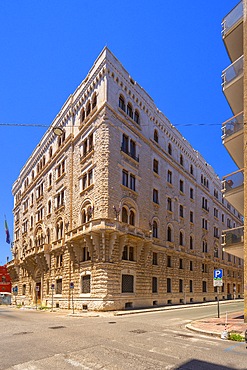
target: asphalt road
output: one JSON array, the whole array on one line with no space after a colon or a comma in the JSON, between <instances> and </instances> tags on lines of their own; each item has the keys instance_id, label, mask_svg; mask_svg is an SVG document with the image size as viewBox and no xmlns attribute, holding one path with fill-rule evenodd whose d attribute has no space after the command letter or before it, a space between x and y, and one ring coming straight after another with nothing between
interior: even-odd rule
<instances>
[{"instance_id":1,"label":"asphalt road","mask_svg":"<svg viewBox=\"0 0 247 370\"><path fill-rule=\"evenodd\" d=\"M217 316L217 304L207 306L194 306L190 308L171 309L167 311L161 311L115 316L111 313L105 314L86 313L81 316L72 316L65 312L49 312L0 307L1 344L0 349L0 370L26 370L81 369L86 370L97 369L112 370L133 369L137 370L154 369L183 369L216 370L247 369L247 351L245 343L232 342L202 335L186 330L185 325L193 320L205 317ZM232 301L220 306L221 313L243 310L243 302Z\"/></svg>"}]
</instances>

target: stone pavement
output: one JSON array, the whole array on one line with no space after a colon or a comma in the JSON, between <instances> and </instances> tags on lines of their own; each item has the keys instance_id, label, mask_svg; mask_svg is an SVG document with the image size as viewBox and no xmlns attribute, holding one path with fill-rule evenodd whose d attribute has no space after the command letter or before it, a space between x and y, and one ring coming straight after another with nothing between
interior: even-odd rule
<instances>
[{"instance_id":1,"label":"stone pavement","mask_svg":"<svg viewBox=\"0 0 247 370\"><path fill-rule=\"evenodd\" d=\"M209 335L217 336L222 337L222 333L226 331L229 333L234 333L239 334L245 337L245 332L247 329L247 323L244 323L244 319L243 312L237 312L233 313L228 313L227 315L223 315L219 318L206 318L198 320L192 322L186 326L188 329L192 330Z\"/></svg>"}]
</instances>

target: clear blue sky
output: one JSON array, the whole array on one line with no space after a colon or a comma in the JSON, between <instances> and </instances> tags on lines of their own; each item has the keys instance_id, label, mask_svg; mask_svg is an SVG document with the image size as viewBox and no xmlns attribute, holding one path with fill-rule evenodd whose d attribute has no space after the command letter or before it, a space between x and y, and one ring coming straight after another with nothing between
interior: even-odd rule
<instances>
[{"instance_id":1,"label":"clear blue sky","mask_svg":"<svg viewBox=\"0 0 247 370\"><path fill-rule=\"evenodd\" d=\"M84 78L103 47L107 45L131 75L152 97L159 108L182 133L195 149L199 151L220 177L237 169L221 143L221 123L230 118L232 114L221 90L221 71L230 64L221 37L221 19L239 2L235 0L127 0L123 1L103 0L0 0L0 41L1 47L0 70L0 123L35 124L50 124L67 98L71 94ZM4 215L6 215L12 240L13 228L13 201L11 189L21 169L44 133L44 128L5 126L0 126L0 172L2 176L0 198L0 224L2 228L0 235L0 265L4 264L8 255L11 259L10 246L5 242Z\"/></svg>"}]
</instances>

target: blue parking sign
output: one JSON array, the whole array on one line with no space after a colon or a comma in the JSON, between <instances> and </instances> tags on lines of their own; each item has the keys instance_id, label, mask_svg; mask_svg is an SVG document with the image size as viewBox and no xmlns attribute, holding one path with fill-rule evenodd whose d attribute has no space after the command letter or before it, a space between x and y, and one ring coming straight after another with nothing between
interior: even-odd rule
<instances>
[{"instance_id":1,"label":"blue parking sign","mask_svg":"<svg viewBox=\"0 0 247 370\"><path fill-rule=\"evenodd\" d=\"M214 272L214 280L222 280L223 276L223 269L215 269Z\"/></svg>"}]
</instances>

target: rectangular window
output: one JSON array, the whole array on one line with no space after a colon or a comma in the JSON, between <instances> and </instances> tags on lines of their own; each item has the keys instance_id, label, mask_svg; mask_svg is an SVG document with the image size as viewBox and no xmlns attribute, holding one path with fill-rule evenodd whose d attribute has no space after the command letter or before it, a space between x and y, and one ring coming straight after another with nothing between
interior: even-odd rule
<instances>
[{"instance_id":1,"label":"rectangular window","mask_svg":"<svg viewBox=\"0 0 247 370\"><path fill-rule=\"evenodd\" d=\"M130 156L135 159L136 157L136 144L131 138L130 140Z\"/></svg>"},{"instance_id":2,"label":"rectangular window","mask_svg":"<svg viewBox=\"0 0 247 370\"><path fill-rule=\"evenodd\" d=\"M154 265L158 265L158 253L154 252L153 253L153 257L152 264Z\"/></svg>"},{"instance_id":3,"label":"rectangular window","mask_svg":"<svg viewBox=\"0 0 247 370\"><path fill-rule=\"evenodd\" d=\"M82 276L81 283L81 292L87 294L91 292L91 275L84 275L86 276Z\"/></svg>"},{"instance_id":4,"label":"rectangular window","mask_svg":"<svg viewBox=\"0 0 247 370\"><path fill-rule=\"evenodd\" d=\"M136 186L135 181L136 180L134 175L132 174L130 174L130 189L134 191L136 190Z\"/></svg>"},{"instance_id":5,"label":"rectangular window","mask_svg":"<svg viewBox=\"0 0 247 370\"><path fill-rule=\"evenodd\" d=\"M125 245L123 250L122 259L125 260L134 261L134 247Z\"/></svg>"},{"instance_id":6,"label":"rectangular window","mask_svg":"<svg viewBox=\"0 0 247 370\"><path fill-rule=\"evenodd\" d=\"M180 180L180 182L179 186L180 192L184 193L184 184L183 180Z\"/></svg>"},{"instance_id":7,"label":"rectangular window","mask_svg":"<svg viewBox=\"0 0 247 370\"><path fill-rule=\"evenodd\" d=\"M172 267L172 263L171 256L167 256L167 267Z\"/></svg>"},{"instance_id":8,"label":"rectangular window","mask_svg":"<svg viewBox=\"0 0 247 370\"><path fill-rule=\"evenodd\" d=\"M159 203L158 194L158 190L157 189L153 189L153 202L157 204Z\"/></svg>"},{"instance_id":9,"label":"rectangular window","mask_svg":"<svg viewBox=\"0 0 247 370\"><path fill-rule=\"evenodd\" d=\"M167 293L171 293L172 291L172 285L171 278L167 278Z\"/></svg>"},{"instance_id":10,"label":"rectangular window","mask_svg":"<svg viewBox=\"0 0 247 370\"><path fill-rule=\"evenodd\" d=\"M194 221L194 216L193 211L190 211L190 222L193 223Z\"/></svg>"},{"instance_id":11,"label":"rectangular window","mask_svg":"<svg viewBox=\"0 0 247 370\"><path fill-rule=\"evenodd\" d=\"M180 205L179 210L179 214L182 219L184 216L184 209L182 205Z\"/></svg>"},{"instance_id":12,"label":"rectangular window","mask_svg":"<svg viewBox=\"0 0 247 370\"><path fill-rule=\"evenodd\" d=\"M179 279L179 292L182 293L183 291L183 280L181 279Z\"/></svg>"},{"instance_id":13,"label":"rectangular window","mask_svg":"<svg viewBox=\"0 0 247 370\"><path fill-rule=\"evenodd\" d=\"M134 291L134 277L133 275L123 274L122 277L122 293L133 293Z\"/></svg>"},{"instance_id":14,"label":"rectangular window","mask_svg":"<svg viewBox=\"0 0 247 370\"><path fill-rule=\"evenodd\" d=\"M194 292L193 291L193 282L191 279L189 284L190 288L190 293Z\"/></svg>"},{"instance_id":15,"label":"rectangular window","mask_svg":"<svg viewBox=\"0 0 247 370\"><path fill-rule=\"evenodd\" d=\"M158 291L158 281L157 277L152 277L152 293L157 293Z\"/></svg>"},{"instance_id":16,"label":"rectangular window","mask_svg":"<svg viewBox=\"0 0 247 370\"><path fill-rule=\"evenodd\" d=\"M91 169L88 173L88 186L90 186L93 182L93 170Z\"/></svg>"},{"instance_id":17,"label":"rectangular window","mask_svg":"<svg viewBox=\"0 0 247 370\"><path fill-rule=\"evenodd\" d=\"M180 258L179 261L179 269L183 269L183 259Z\"/></svg>"},{"instance_id":18,"label":"rectangular window","mask_svg":"<svg viewBox=\"0 0 247 370\"><path fill-rule=\"evenodd\" d=\"M167 210L171 212L172 212L172 200L169 196L169 198L167 198Z\"/></svg>"},{"instance_id":19,"label":"rectangular window","mask_svg":"<svg viewBox=\"0 0 247 370\"><path fill-rule=\"evenodd\" d=\"M62 294L62 279L57 279L56 282L56 294Z\"/></svg>"},{"instance_id":20,"label":"rectangular window","mask_svg":"<svg viewBox=\"0 0 247 370\"><path fill-rule=\"evenodd\" d=\"M193 271L193 261L190 261L190 271Z\"/></svg>"},{"instance_id":21,"label":"rectangular window","mask_svg":"<svg viewBox=\"0 0 247 370\"><path fill-rule=\"evenodd\" d=\"M87 174L84 174L82 180L82 189L84 190L87 186Z\"/></svg>"},{"instance_id":22,"label":"rectangular window","mask_svg":"<svg viewBox=\"0 0 247 370\"><path fill-rule=\"evenodd\" d=\"M190 188L190 199L194 199L194 189L192 188Z\"/></svg>"},{"instance_id":23,"label":"rectangular window","mask_svg":"<svg viewBox=\"0 0 247 370\"><path fill-rule=\"evenodd\" d=\"M158 160L154 159L153 162L153 171L158 174L159 173L158 168L159 168L159 164Z\"/></svg>"},{"instance_id":24,"label":"rectangular window","mask_svg":"<svg viewBox=\"0 0 247 370\"><path fill-rule=\"evenodd\" d=\"M122 184L127 187L128 187L128 172L124 170L122 172Z\"/></svg>"},{"instance_id":25,"label":"rectangular window","mask_svg":"<svg viewBox=\"0 0 247 370\"><path fill-rule=\"evenodd\" d=\"M128 154L128 143L129 139L127 135L123 134L122 149L122 151Z\"/></svg>"},{"instance_id":26,"label":"rectangular window","mask_svg":"<svg viewBox=\"0 0 247 370\"><path fill-rule=\"evenodd\" d=\"M208 282L204 281L202 283L202 288L203 292L207 292L207 283Z\"/></svg>"},{"instance_id":27,"label":"rectangular window","mask_svg":"<svg viewBox=\"0 0 247 370\"><path fill-rule=\"evenodd\" d=\"M167 182L171 184L172 184L172 172L169 170L168 169L167 176Z\"/></svg>"}]
</instances>

